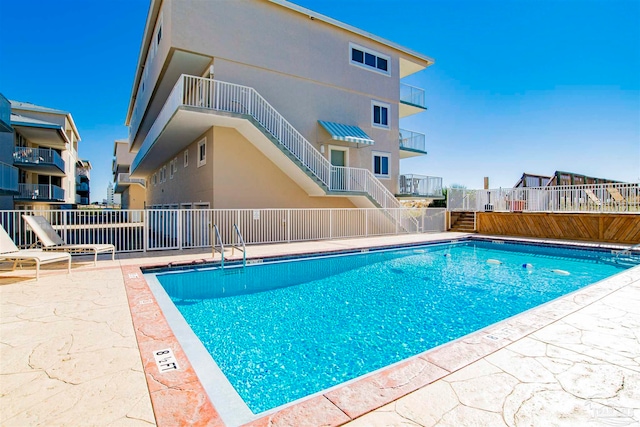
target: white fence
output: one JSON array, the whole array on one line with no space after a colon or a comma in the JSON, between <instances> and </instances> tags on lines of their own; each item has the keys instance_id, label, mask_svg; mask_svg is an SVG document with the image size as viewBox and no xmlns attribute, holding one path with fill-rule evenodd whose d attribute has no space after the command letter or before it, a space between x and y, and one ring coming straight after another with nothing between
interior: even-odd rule
<instances>
[{"instance_id":1,"label":"white fence","mask_svg":"<svg viewBox=\"0 0 640 427\"><path fill-rule=\"evenodd\" d=\"M514 188L482 190L473 190L450 188L447 192L447 209L451 211L464 211L485 212L489 211L506 212L634 212L640 213L640 183L613 183L603 184Z\"/></svg>"},{"instance_id":2,"label":"white fence","mask_svg":"<svg viewBox=\"0 0 640 427\"><path fill-rule=\"evenodd\" d=\"M37 239L21 218L22 214L42 215L48 220L67 243L110 243L115 245L118 252L146 251L211 247L213 243L212 228L215 223L219 228L224 244L236 244L232 225L237 224L247 244L277 243L402 234L406 233L399 224L401 218L410 218L418 223L421 232L445 232L445 208L413 209L231 209L227 210L205 209L97 210L42 210L32 211L22 210L0 211L0 222L19 247L26 248L37 244Z\"/></svg>"}]
</instances>

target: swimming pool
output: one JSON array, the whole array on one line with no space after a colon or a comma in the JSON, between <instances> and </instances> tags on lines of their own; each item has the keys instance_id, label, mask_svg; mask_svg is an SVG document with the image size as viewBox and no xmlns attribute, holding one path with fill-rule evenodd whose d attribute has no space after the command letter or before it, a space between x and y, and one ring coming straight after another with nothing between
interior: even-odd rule
<instances>
[{"instance_id":1,"label":"swimming pool","mask_svg":"<svg viewBox=\"0 0 640 427\"><path fill-rule=\"evenodd\" d=\"M245 268L157 273L157 278L181 314L238 393L255 414L339 384L442 344L621 271L619 267L605 263L607 255L601 252L478 242L464 242L459 244L437 245L255 265ZM559 274L553 270L567 271L569 275Z\"/></svg>"}]
</instances>

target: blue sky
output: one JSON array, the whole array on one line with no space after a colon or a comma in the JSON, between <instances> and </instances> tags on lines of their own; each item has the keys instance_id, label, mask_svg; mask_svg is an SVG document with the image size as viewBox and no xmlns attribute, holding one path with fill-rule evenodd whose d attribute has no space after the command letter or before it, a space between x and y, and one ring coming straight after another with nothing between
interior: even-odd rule
<instances>
[{"instance_id":1,"label":"blue sky","mask_svg":"<svg viewBox=\"0 0 640 427\"><path fill-rule=\"evenodd\" d=\"M425 88L428 111L402 120L401 127L425 133L429 155L401 161L401 172L442 176L446 185L458 184L481 189L484 175L490 177L491 187L511 187L523 172L546 174L561 170L632 182L640 181L640 1L600 0L297 0L293 2L435 58L435 65L406 79L407 83ZM148 7L147 0L113 0L106 2L79 0L0 0L0 92L9 98L71 111L81 134L80 156L92 162L92 201L104 199L111 176L113 140L128 136L124 122Z\"/></svg>"}]
</instances>

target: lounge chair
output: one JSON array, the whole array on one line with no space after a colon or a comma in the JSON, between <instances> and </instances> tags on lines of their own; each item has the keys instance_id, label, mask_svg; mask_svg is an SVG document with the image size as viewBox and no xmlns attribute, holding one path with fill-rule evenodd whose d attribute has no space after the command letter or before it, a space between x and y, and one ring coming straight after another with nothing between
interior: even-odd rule
<instances>
[{"instance_id":1,"label":"lounge chair","mask_svg":"<svg viewBox=\"0 0 640 427\"><path fill-rule=\"evenodd\" d=\"M627 201L617 188L613 187L607 187L606 189L609 194L610 194L617 206L623 205L627 205L628 209L628 205Z\"/></svg>"},{"instance_id":2,"label":"lounge chair","mask_svg":"<svg viewBox=\"0 0 640 427\"><path fill-rule=\"evenodd\" d=\"M13 270L15 270L17 264L27 262L35 264L36 268L36 280L39 280L39 275L40 265L57 262L67 261L67 267L69 274L71 270L71 255L67 252L45 252L39 249L34 249L20 250L15 244L4 228L0 225L0 260L13 262Z\"/></svg>"},{"instance_id":3,"label":"lounge chair","mask_svg":"<svg viewBox=\"0 0 640 427\"><path fill-rule=\"evenodd\" d=\"M591 189L584 189L585 194L586 194L591 201L597 206L601 206L602 204L601 200L599 199Z\"/></svg>"},{"instance_id":4,"label":"lounge chair","mask_svg":"<svg viewBox=\"0 0 640 427\"><path fill-rule=\"evenodd\" d=\"M111 252L113 261L115 258L115 246L111 244L66 244L53 228L49 222L42 216L38 216L22 215L22 217L36 235L41 243L44 251L65 251L74 254L79 254L94 253L94 266L97 265L97 257L99 253L106 253Z\"/></svg>"}]
</instances>

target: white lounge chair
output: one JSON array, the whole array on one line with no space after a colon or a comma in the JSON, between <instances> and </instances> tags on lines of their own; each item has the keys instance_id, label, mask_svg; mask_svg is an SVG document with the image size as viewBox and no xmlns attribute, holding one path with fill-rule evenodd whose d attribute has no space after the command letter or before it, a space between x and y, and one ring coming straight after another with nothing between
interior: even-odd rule
<instances>
[{"instance_id":1,"label":"white lounge chair","mask_svg":"<svg viewBox=\"0 0 640 427\"><path fill-rule=\"evenodd\" d=\"M94 266L97 265L97 257L99 253L106 253L111 252L113 261L115 258L115 246L111 244L66 244L53 228L49 222L42 216L38 216L22 215L22 217L36 235L41 243L44 251L65 251L73 254L90 253L94 253Z\"/></svg>"},{"instance_id":2,"label":"white lounge chair","mask_svg":"<svg viewBox=\"0 0 640 427\"><path fill-rule=\"evenodd\" d=\"M15 270L17 264L26 262L35 264L36 270L36 280L39 280L39 275L40 265L57 262L67 261L68 274L71 270L71 255L67 252L45 252L39 249L34 249L20 250L15 244L4 228L0 225L0 260L5 261L13 262L13 269Z\"/></svg>"}]
</instances>

